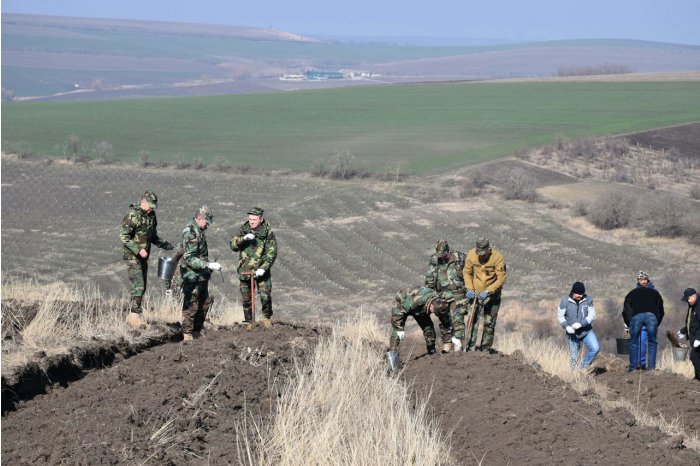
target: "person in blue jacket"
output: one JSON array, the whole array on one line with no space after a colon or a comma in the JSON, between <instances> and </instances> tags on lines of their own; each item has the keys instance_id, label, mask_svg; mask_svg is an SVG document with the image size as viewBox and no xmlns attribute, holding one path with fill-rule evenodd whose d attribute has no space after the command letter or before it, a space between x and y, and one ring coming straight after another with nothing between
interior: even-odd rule
<instances>
[{"instance_id":1,"label":"person in blue jacket","mask_svg":"<svg viewBox=\"0 0 700 466\"><path fill-rule=\"evenodd\" d=\"M584 283L577 281L573 285L569 294L561 299L558 310L557 318L561 326L566 332L566 337L569 349L569 360L571 367L575 369L582 346L586 347L587 351L580 364L580 369L590 366L600 351L599 342L593 329L592 324L596 317L596 313L592 298L586 294Z\"/></svg>"}]
</instances>

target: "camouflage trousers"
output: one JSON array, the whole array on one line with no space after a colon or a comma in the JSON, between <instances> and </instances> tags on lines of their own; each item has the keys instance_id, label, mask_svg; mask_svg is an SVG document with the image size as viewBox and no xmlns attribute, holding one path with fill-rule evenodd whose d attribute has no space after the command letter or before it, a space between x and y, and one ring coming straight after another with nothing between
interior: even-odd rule
<instances>
[{"instance_id":1,"label":"camouflage trousers","mask_svg":"<svg viewBox=\"0 0 700 466\"><path fill-rule=\"evenodd\" d=\"M470 301L465 298L450 303L450 311L453 329L453 336L461 340L464 340L465 334L465 319L471 310Z\"/></svg>"},{"instance_id":2,"label":"camouflage trousers","mask_svg":"<svg viewBox=\"0 0 700 466\"><path fill-rule=\"evenodd\" d=\"M468 342L465 349L474 350L476 346L480 316L483 316L483 328L481 342L479 346L482 351L486 351L491 348L494 337L497 317L501 302L501 293L489 296L485 303L478 301L476 307Z\"/></svg>"},{"instance_id":3,"label":"camouflage trousers","mask_svg":"<svg viewBox=\"0 0 700 466\"><path fill-rule=\"evenodd\" d=\"M433 322L429 314L425 313L415 314L406 311L401 307L396 305L392 308L391 317L392 331L389 344L390 351L399 351L400 341L397 332L404 327L408 316L413 316L420 327L422 331L427 347L434 347L436 342L436 334ZM443 343L450 343L452 336L452 324L449 312L443 312L438 315L440 329Z\"/></svg>"},{"instance_id":4,"label":"camouflage trousers","mask_svg":"<svg viewBox=\"0 0 700 466\"><path fill-rule=\"evenodd\" d=\"M209 296L208 287L208 280L195 282L187 281L183 281L182 291L183 295L182 324L183 334L201 331L210 308L214 300Z\"/></svg>"},{"instance_id":5,"label":"camouflage trousers","mask_svg":"<svg viewBox=\"0 0 700 466\"><path fill-rule=\"evenodd\" d=\"M148 262L137 259L130 259L126 261L127 263L128 278L130 283L130 293L131 297L130 306L130 312L141 313L142 311L141 305L142 299L146 289L148 268Z\"/></svg>"},{"instance_id":6,"label":"camouflage trousers","mask_svg":"<svg viewBox=\"0 0 700 466\"><path fill-rule=\"evenodd\" d=\"M256 277L255 282L262 309L255 311L257 312L261 311L264 318L271 318L273 313L272 308L272 300L271 296L272 284L270 273L266 273L263 277ZM245 321L249 321L253 320L252 311L253 290L251 288L251 281L249 277L244 280L239 280L239 287L241 294Z\"/></svg>"}]
</instances>

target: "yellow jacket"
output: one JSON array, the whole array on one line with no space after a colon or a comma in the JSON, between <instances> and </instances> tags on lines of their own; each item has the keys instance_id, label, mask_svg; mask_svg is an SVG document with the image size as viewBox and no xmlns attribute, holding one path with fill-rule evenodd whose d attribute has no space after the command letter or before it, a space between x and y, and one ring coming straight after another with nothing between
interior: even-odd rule
<instances>
[{"instance_id":1,"label":"yellow jacket","mask_svg":"<svg viewBox=\"0 0 700 466\"><path fill-rule=\"evenodd\" d=\"M487 262L480 264L475 248L469 251L464 266L463 273L465 285L467 290L475 290L478 294L486 289L493 295L500 292L506 280L506 265L503 255L498 251L493 249Z\"/></svg>"}]
</instances>

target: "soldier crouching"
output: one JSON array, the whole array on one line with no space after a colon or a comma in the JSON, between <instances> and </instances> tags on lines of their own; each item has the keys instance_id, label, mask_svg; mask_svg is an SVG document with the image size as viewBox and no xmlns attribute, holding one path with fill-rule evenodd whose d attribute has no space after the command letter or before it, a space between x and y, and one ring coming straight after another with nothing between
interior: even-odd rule
<instances>
[{"instance_id":1,"label":"soldier crouching","mask_svg":"<svg viewBox=\"0 0 700 466\"><path fill-rule=\"evenodd\" d=\"M425 287L417 287L402 290L396 294L391 313L391 323L393 328L390 339L390 351L398 352L399 347L405 336L405 325L408 317L412 315L422 329L426 344L428 354L435 354L436 333L430 315L432 313L436 314L440 322L439 326L442 335L443 353L451 350L452 326L449 310L449 303L441 298L435 290Z\"/></svg>"}]
</instances>

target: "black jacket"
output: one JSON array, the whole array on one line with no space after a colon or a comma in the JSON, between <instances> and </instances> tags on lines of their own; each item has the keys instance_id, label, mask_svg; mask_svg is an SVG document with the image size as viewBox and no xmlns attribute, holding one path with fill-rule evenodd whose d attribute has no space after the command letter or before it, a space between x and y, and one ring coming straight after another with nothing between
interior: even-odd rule
<instances>
[{"instance_id":1,"label":"black jacket","mask_svg":"<svg viewBox=\"0 0 700 466\"><path fill-rule=\"evenodd\" d=\"M688 341L692 348L694 340L700 340L700 309L698 309L698 300L696 303L688 308L688 313L686 321L686 326L681 329L681 333L685 334Z\"/></svg>"},{"instance_id":2,"label":"black jacket","mask_svg":"<svg viewBox=\"0 0 700 466\"><path fill-rule=\"evenodd\" d=\"M659 292L652 288L646 287L637 287L627 294L624 301L623 314L624 323L629 326L631 319L636 315L647 312L654 313L660 325L664 315L663 300Z\"/></svg>"}]
</instances>

